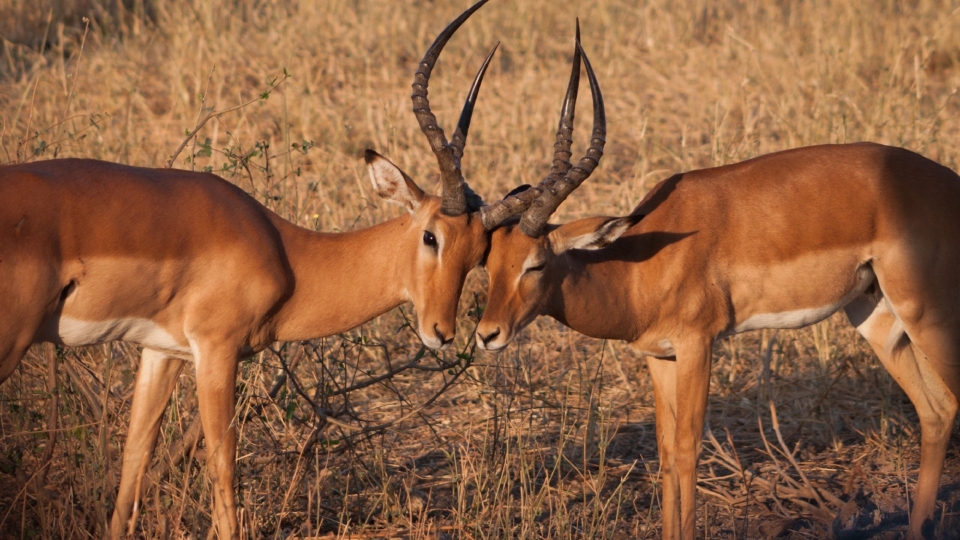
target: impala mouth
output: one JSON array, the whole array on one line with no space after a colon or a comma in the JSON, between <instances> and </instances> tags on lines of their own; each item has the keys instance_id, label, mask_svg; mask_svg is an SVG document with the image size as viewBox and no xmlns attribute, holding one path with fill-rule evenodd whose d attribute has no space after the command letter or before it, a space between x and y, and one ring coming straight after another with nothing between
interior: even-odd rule
<instances>
[{"instance_id":1,"label":"impala mouth","mask_svg":"<svg viewBox=\"0 0 960 540\"><path fill-rule=\"evenodd\" d=\"M423 344L427 347L434 350L445 350L449 348L453 341L455 336L447 337L441 332L438 330L435 324L431 332L420 327L417 333Z\"/></svg>"},{"instance_id":2,"label":"impala mouth","mask_svg":"<svg viewBox=\"0 0 960 540\"><path fill-rule=\"evenodd\" d=\"M428 349L432 349L436 351L444 351L450 348L450 341L443 342L436 338L428 338L420 335L420 340Z\"/></svg>"},{"instance_id":3,"label":"impala mouth","mask_svg":"<svg viewBox=\"0 0 960 540\"><path fill-rule=\"evenodd\" d=\"M430 338L425 336L421 333L421 342L427 347L434 350L442 350L449 346L449 343L445 344L438 339L434 338Z\"/></svg>"},{"instance_id":4,"label":"impala mouth","mask_svg":"<svg viewBox=\"0 0 960 540\"><path fill-rule=\"evenodd\" d=\"M496 343L484 344L478 341L477 344L479 349L491 352L498 352L504 349L509 343Z\"/></svg>"},{"instance_id":5,"label":"impala mouth","mask_svg":"<svg viewBox=\"0 0 960 540\"><path fill-rule=\"evenodd\" d=\"M507 347L511 340L509 336L505 338L499 327L491 332L485 334L478 330L476 334L476 344L479 349L493 352L497 352L502 350Z\"/></svg>"}]
</instances>

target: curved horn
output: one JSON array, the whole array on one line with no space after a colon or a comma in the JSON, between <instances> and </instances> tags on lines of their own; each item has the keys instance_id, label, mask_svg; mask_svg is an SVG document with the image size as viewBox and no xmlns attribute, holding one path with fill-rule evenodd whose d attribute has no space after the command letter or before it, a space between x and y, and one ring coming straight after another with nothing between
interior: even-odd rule
<instances>
[{"instance_id":1,"label":"curved horn","mask_svg":"<svg viewBox=\"0 0 960 540\"><path fill-rule=\"evenodd\" d=\"M437 158L440 169L443 192L442 212L449 215L459 215L465 213L467 209L466 187L461 174L459 157L462 153L462 143L466 136L465 129L459 152L447 143L444 133L437 123L435 115L430 110L427 88L430 75L435 63L446 43L467 18L489 0L480 0L455 19L440 33L426 52L417 69L412 87L413 91L412 95L413 109L419 124ZM484 72L489 61L489 56L474 83L477 91ZM472 113L473 103L468 96L469 109ZM470 115L465 109L467 127Z\"/></svg>"},{"instance_id":2,"label":"curved horn","mask_svg":"<svg viewBox=\"0 0 960 540\"><path fill-rule=\"evenodd\" d=\"M467 136L475 104L485 73L490 62L500 43L498 40L487 56L475 77L467 96L455 131L450 144L453 149L454 154L458 159L462 157Z\"/></svg>"},{"instance_id":3,"label":"curved horn","mask_svg":"<svg viewBox=\"0 0 960 540\"><path fill-rule=\"evenodd\" d=\"M539 185L506 197L502 200L480 209L481 220L486 230L491 230L507 219L523 213L522 226L528 213L532 213L534 207L543 205L542 198L555 189L555 185L567 174L571 171L572 166L570 162L574 117L578 90L582 49L580 45L580 36L579 21L577 20L576 44L571 74L563 104L554 149L554 160L549 174ZM602 100L598 99L599 86L593 94L595 106L595 135L596 133L596 104L600 101L600 127L605 133ZM528 224L525 231L536 232L536 227L532 227ZM602 154L603 141L601 133L600 153ZM588 76L593 72L588 66ZM594 79L591 88L593 92Z\"/></svg>"},{"instance_id":4,"label":"curved horn","mask_svg":"<svg viewBox=\"0 0 960 540\"><path fill-rule=\"evenodd\" d=\"M463 155L467 136L475 103L487 68L500 43L498 40L487 56L475 77L467 96L455 131L450 144L457 166L456 175L458 179L456 186L463 191L463 195L466 205L465 211L475 212L484 205L482 197L476 194L470 187L463 176L460 166L460 161Z\"/></svg>"},{"instance_id":5,"label":"curved horn","mask_svg":"<svg viewBox=\"0 0 960 540\"><path fill-rule=\"evenodd\" d=\"M578 187L596 168L603 154L606 130L604 106L600 89L591 65L579 42L577 46L580 52L589 79L594 111L594 125L589 148L576 166L570 169L561 177L557 177L553 182L550 177L540 184L545 184L542 195L522 214L519 229L529 236L536 238L542 234L544 227L550 216L570 193Z\"/></svg>"},{"instance_id":6,"label":"curved horn","mask_svg":"<svg viewBox=\"0 0 960 540\"><path fill-rule=\"evenodd\" d=\"M484 228L489 231L493 229L508 219L514 216L519 215L529 208L532 203L543 193L542 188L544 181L536 187L532 187L508 196L501 200L486 206L481 207L479 211L481 222Z\"/></svg>"},{"instance_id":7,"label":"curved horn","mask_svg":"<svg viewBox=\"0 0 960 540\"><path fill-rule=\"evenodd\" d=\"M549 176L558 177L566 173L573 166L570 162L573 130L574 124L575 109L579 85L581 56L579 47L580 39L580 33L579 18L576 22L576 44L572 67L571 75L561 111L561 118L559 122L554 149L554 157Z\"/></svg>"}]
</instances>

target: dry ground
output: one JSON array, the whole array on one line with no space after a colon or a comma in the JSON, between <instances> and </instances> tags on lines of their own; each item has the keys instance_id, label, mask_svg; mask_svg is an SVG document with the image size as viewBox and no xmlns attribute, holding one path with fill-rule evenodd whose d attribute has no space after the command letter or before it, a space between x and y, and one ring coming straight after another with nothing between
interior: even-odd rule
<instances>
[{"instance_id":1,"label":"dry ground","mask_svg":"<svg viewBox=\"0 0 960 540\"><path fill-rule=\"evenodd\" d=\"M419 346L408 326L410 307L394 311L342 336L279 347L244 362L238 387L240 435L238 500L247 537L658 538L659 522L652 394L644 362L622 344L585 338L549 320L538 320L503 355L475 354L468 337L484 300L482 270L468 282L456 351L422 358L416 367L372 386L362 382L416 358ZM558 212L558 221L596 213L625 214L653 184L674 172L732 162L773 151L817 143L870 140L912 148L956 170L960 164L960 10L954 2L631 0L493 0L452 39L433 76L430 98L448 130L481 57L496 40L504 42L484 86L465 157L465 171L476 190L490 199L545 174L572 47L574 17L581 17L584 44L598 72L609 115L608 151L598 171ZM435 185L435 164L410 112L409 87L417 60L435 34L468 2L333 0L293 3L264 0L0 0L0 163L81 155L137 165L163 166L204 116L250 103L206 122L175 161L175 167L215 170L290 220L323 230L348 230L379 222L400 212L372 197L359 156L366 147L383 152L430 189ZM895 538L901 535L918 466L919 429L913 407L844 320L836 317L801 331L739 335L717 343L711 392L710 429L701 463L699 525L706 538L825 538L840 513L844 538ZM137 362L135 348L116 344L73 350L34 349L0 390L0 538L98 538L110 516ZM182 444L196 413L192 374L185 374L165 422L139 532L144 538L201 538L210 522L202 445ZM937 518L941 538L960 537L960 446L955 438L948 454ZM589 114L581 113L576 149L583 149ZM48 370L54 353L61 358L53 379ZM281 377L284 362L296 377Z\"/></svg>"}]
</instances>

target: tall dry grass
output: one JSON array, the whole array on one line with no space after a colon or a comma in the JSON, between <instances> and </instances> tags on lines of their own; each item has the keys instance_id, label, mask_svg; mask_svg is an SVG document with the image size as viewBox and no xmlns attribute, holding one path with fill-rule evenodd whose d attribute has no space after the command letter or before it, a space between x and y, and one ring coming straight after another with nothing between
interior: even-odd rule
<instances>
[{"instance_id":1,"label":"tall dry grass","mask_svg":"<svg viewBox=\"0 0 960 540\"><path fill-rule=\"evenodd\" d=\"M375 385L339 392L414 357L419 344L405 323L411 311L395 311L342 336L287 345L244 362L238 387L240 436L238 500L246 536L529 538L658 538L659 517L652 395L643 361L623 344L587 339L547 319L537 321L502 355L473 354L467 339L484 300L482 271L473 274L464 295L457 350ZM447 47L431 82L431 101L445 127L454 123L470 78L493 42L503 42L483 88L465 156L467 179L487 199L544 176L571 53L575 16L604 92L610 128L602 167L559 211L556 219L628 212L653 184L677 171L727 163L782 149L818 143L870 140L908 147L957 170L960 123L960 7L937 1L720 2L713 0L595 0L561 4L544 0L494 0L470 20ZM0 0L0 162L79 156L162 167L203 117L247 103L251 104L207 121L175 161L178 168L212 170L235 182L287 219L326 231L361 228L399 213L370 194L359 154L369 146L387 155L428 189L435 189L436 166L410 112L409 87L416 62L434 36L467 2L188 0L171 4L146 0ZM823 537L850 500L867 536L901 532L918 466L918 426L913 408L845 321L835 318L805 330L733 336L717 344L707 439L701 469L699 524L706 538ZM115 344L58 352L33 350L0 390L0 536L15 538L99 537L111 513L137 360L135 348ZM197 409L191 374L185 374L164 425L138 533L147 538L199 538L210 524L202 448L180 443ZM949 451L938 517L941 537L955 536L960 464L956 442ZM583 149L589 115L582 111L574 152ZM311 396L336 423L321 420L303 396ZM768 385L763 377L764 350L772 361ZM53 379L48 368L57 353L60 365ZM772 426L773 401L783 444ZM297 376L284 381L283 363Z\"/></svg>"}]
</instances>

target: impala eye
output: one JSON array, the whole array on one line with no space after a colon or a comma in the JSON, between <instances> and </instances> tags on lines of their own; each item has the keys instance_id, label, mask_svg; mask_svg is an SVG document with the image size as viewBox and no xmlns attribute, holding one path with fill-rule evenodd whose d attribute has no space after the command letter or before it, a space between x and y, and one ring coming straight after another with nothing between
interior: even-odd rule
<instances>
[{"instance_id":1,"label":"impala eye","mask_svg":"<svg viewBox=\"0 0 960 540\"><path fill-rule=\"evenodd\" d=\"M435 235L429 231L424 231L423 238L423 242L425 245L437 249L437 243Z\"/></svg>"},{"instance_id":2,"label":"impala eye","mask_svg":"<svg viewBox=\"0 0 960 540\"><path fill-rule=\"evenodd\" d=\"M546 262L544 262L535 266L527 268L524 272L525 273L532 272L536 272L543 271L545 267Z\"/></svg>"}]
</instances>

